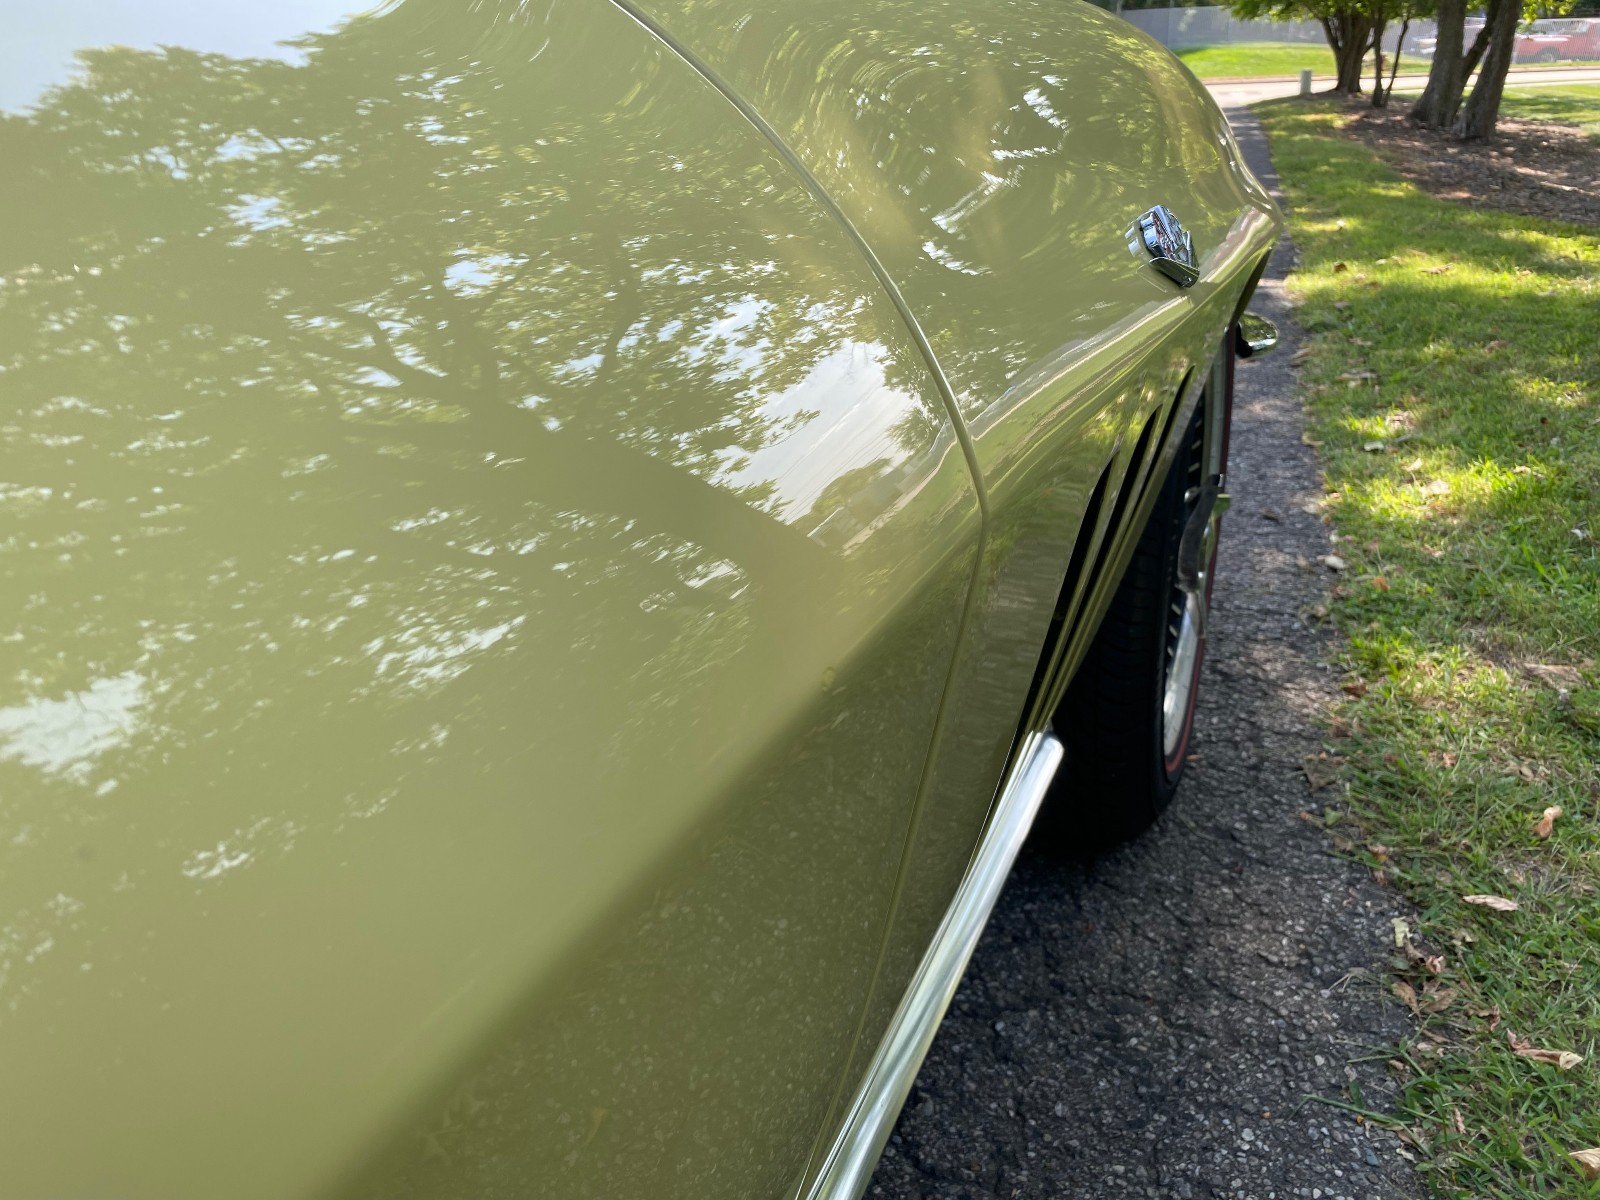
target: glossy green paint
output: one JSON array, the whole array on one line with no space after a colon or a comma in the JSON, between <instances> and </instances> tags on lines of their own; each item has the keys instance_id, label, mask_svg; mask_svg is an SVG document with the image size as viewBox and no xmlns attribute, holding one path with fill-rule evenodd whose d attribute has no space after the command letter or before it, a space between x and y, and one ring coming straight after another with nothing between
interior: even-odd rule
<instances>
[{"instance_id":1,"label":"glossy green paint","mask_svg":"<svg viewBox=\"0 0 1600 1200\"><path fill-rule=\"evenodd\" d=\"M895 921L851 1073L862 1069L960 879L1005 765L1058 603L1075 638L1061 648L1045 695L1057 695L1109 599L1153 493L1143 486L1166 470L1162 431L1187 418L1202 379L1253 271L1277 234L1277 209L1245 168L1223 117L1190 72L1145 35L1098 8L1049 0L979 6L959 2L822 0L750 13L744 0L639 0L653 19L766 118L878 255L928 339L968 432L986 493L989 530L943 724L899 885ZM1154 270L1130 229L1156 203L1170 206L1193 235L1203 278L1185 291ZM1107 464L1110 484L1097 529L1083 531L1101 586L1061 597L1062 581L1092 492Z\"/></svg>"},{"instance_id":2,"label":"glossy green paint","mask_svg":"<svg viewBox=\"0 0 1600 1200\"><path fill-rule=\"evenodd\" d=\"M14 620L0 705L1 1151L6 1196L641 1195L776 1194L796 1181L854 1040L978 542L976 495L927 369L860 257L761 138L702 80L611 5L562 2L534 21L514 6L409 2L313 41L303 63L108 49L0 132L9 172L0 325L5 453L3 597Z\"/></svg>"},{"instance_id":3,"label":"glossy green paint","mask_svg":"<svg viewBox=\"0 0 1600 1200\"><path fill-rule=\"evenodd\" d=\"M776 1196L796 1189L970 853L1017 723L1090 486L1212 347L1271 231L1270 211L1190 77L1125 27L1080 6L813 5L791 18L684 0L648 11L694 66L617 7L594 0L404 0L360 17L308 2L299 45L259 49L211 4L151 3L139 29L86 0L21 25L35 70L73 43L86 57L48 92L0 98L0 600L12 615L0 670L0 1155L7 1197ZM1195 232L1207 278L1183 296L1128 250L1122 228L1151 203L1168 202ZM785 143L776 148L712 84L737 90Z\"/></svg>"}]
</instances>

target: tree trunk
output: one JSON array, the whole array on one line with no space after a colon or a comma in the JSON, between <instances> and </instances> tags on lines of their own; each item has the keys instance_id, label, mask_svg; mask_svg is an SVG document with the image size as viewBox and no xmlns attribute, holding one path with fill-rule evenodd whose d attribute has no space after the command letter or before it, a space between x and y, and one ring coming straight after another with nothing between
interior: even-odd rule
<instances>
[{"instance_id":1,"label":"tree trunk","mask_svg":"<svg viewBox=\"0 0 1600 1200\"><path fill-rule=\"evenodd\" d=\"M1374 56L1374 82L1371 103L1373 107L1386 107L1388 95L1384 85L1384 72L1385 60L1382 42L1388 19L1381 16L1375 19L1371 36L1372 51ZM1397 57L1399 48L1397 44Z\"/></svg>"},{"instance_id":2,"label":"tree trunk","mask_svg":"<svg viewBox=\"0 0 1600 1200\"><path fill-rule=\"evenodd\" d=\"M1409 113L1411 120L1430 127L1445 128L1453 120L1465 83L1463 52L1466 0L1439 0L1436 45L1425 89Z\"/></svg>"},{"instance_id":3,"label":"tree trunk","mask_svg":"<svg viewBox=\"0 0 1600 1200\"><path fill-rule=\"evenodd\" d=\"M1373 103L1375 107L1386 107L1392 94L1400 62L1404 41L1408 32L1411 18L1406 16L1403 20L1396 43L1396 47L1391 66L1387 85L1383 86L1382 79L1381 52L1378 70L1378 81L1375 87Z\"/></svg>"},{"instance_id":4,"label":"tree trunk","mask_svg":"<svg viewBox=\"0 0 1600 1200\"><path fill-rule=\"evenodd\" d=\"M1480 62L1489 43L1490 25L1487 21L1479 30L1471 47L1465 55L1463 70L1463 80L1469 78ZM1493 11L1493 0L1490 1L1489 12Z\"/></svg>"},{"instance_id":5,"label":"tree trunk","mask_svg":"<svg viewBox=\"0 0 1600 1200\"><path fill-rule=\"evenodd\" d=\"M1463 140L1483 139L1494 135L1507 74L1514 53L1516 36L1522 13L1522 5L1514 0L1498 0L1498 4L1491 10L1488 23L1489 41L1478 80L1459 118L1451 130L1452 135Z\"/></svg>"},{"instance_id":6,"label":"tree trunk","mask_svg":"<svg viewBox=\"0 0 1600 1200\"><path fill-rule=\"evenodd\" d=\"M1342 94L1358 95L1362 93L1361 74L1362 61L1370 43L1373 22L1369 16L1354 9L1341 9L1322 19L1325 34L1336 59L1337 75L1335 91Z\"/></svg>"}]
</instances>

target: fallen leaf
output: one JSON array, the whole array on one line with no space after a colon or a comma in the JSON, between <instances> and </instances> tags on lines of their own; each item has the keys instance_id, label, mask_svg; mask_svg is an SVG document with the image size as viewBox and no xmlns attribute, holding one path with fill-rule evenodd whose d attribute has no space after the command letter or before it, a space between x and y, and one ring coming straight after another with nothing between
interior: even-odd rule
<instances>
[{"instance_id":1,"label":"fallen leaf","mask_svg":"<svg viewBox=\"0 0 1600 1200\"><path fill-rule=\"evenodd\" d=\"M1357 382L1374 380L1377 378L1376 373L1368 369L1357 369L1344 372L1337 376L1338 381Z\"/></svg>"},{"instance_id":2,"label":"fallen leaf","mask_svg":"<svg viewBox=\"0 0 1600 1200\"><path fill-rule=\"evenodd\" d=\"M1583 677L1579 668L1562 664L1529 663L1520 663L1520 670L1525 674L1553 688L1568 687L1566 688L1582 687Z\"/></svg>"},{"instance_id":3,"label":"fallen leaf","mask_svg":"<svg viewBox=\"0 0 1600 1200\"><path fill-rule=\"evenodd\" d=\"M1342 261L1334 263L1332 269L1334 273L1341 273L1348 270L1348 264Z\"/></svg>"},{"instance_id":4,"label":"fallen leaf","mask_svg":"<svg viewBox=\"0 0 1600 1200\"><path fill-rule=\"evenodd\" d=\"M1424 268L1423 273L1435 275L1446 273L1453 269L1453 265L1447 263L1446 265Z\"/></svg>"},{"instance_id":5,"label":"fallen leaf","mask_svg":"<svg viewBox=\"0 0 1600 1200\"><path fill-rule=\"evenodd\" d=\"M1508 340L1496 339L1487 343L1485 347L1488 352L1493 353L1500 350L1509 348L1511 344Z\"/></svg>"},{"instance_id":6,"label":"fallen leaf","mask_svg":"<svg viewBox=\"0 0 1600 1200\"><path fill-rule=\"evenodd\" d=\"M1346 561L1337 555L1331 554L1320 556L1318 561L1331 570L1336 571L1342 571L1346 569L1348 565Z\"/></svg>"},{"instance_id":7,"label":"fallen leaf","mask_svg":"<svg viewBox=\"0 0 1600 1200\"><path fill-rule=\"evenodd\" d=\"M1470 904L1486 907L1499 911L1508 912L1517 911L1520 906L1514 901L1507 898L1491 894L1473 894L1462 896L1463 901Z\"/></svg>"},{"instance_id":8,"label":"fallen leaf","mask_svg":"<svg viewBox=\"0 0 1600 1200\"><path fill-rule=\"evenodd\" d=\"M1457 1133L1463 1136L1467 1133L1463 1117L1459 1109L1452 1108L1451 1112L1452 1116L1452 1123Z\"/></svg>"},{"instance_id":9,"label":"fallen leaf","mask_svg":"<svg viewBox=\"0 0 1600 1200\"><path fill-rule=\"evenodd\" d=\"M1422 958L1422 964L1429 974L1437 977L1441 975L1445 968L1445 958L1441 955L1432 955Z\"/></svg>"},{"instance_id":10,"label":"fallen leaf","mask_svg":"<svg viewBox=\"0 0 1600 1200\"><path fill-rule=\"evenodd\" d=\"M1413 472L1421 470L1423 466L1423 461L1419 456L1403 466L1403 469L1409 472Z\"/></svg>"},{"instance_id":11,"label":"fallen leaf","mask_svg":"<svg viewBox=\"0 0 1600 1200\"><path fill-rule=\"evenodd\" d=\"M1358 680L1351 680L1341 684L1341 689L1348 695L1358 698L1364 696L1368 690L1368 686L1364 681Z\"/></svg>"},{"instance_id":12,"label":"fallen leaf","mask_svg":"<svg viewBox=\"0 0 1600 1200\"><path fill-rule=\"evenodd\" d=\"M1457 993L1456 989L1445 986L1435 986L1437 980L1429 980L1425 988L1425 993L1420 1005L1422 1011L1432 1014L1436 1014L1442 1012L1456 999Z\"/></svg>"},{"instance_id":13,"label":"fallen leaf","mask_svg":"<svg viewBox=\"0 0 1600 1200\"><path fill-rule=\"evenodd\" d=\"M1534 827L1534 831L1537 837L1545 839L1551 836L1555 819L1563 815L1563 810L1561 806L1550 806L1545 809L1541 817Z\"/></svg>"},{"instance_id":14,"label":"fallen leaf","mask_svg":"<svg viewBox=\"0 0 1600 1200\"><path fill-rule=\"evenodd\" d=\"M1415 1014L1419 1014L1418 1000L1414 989L1404 981L1396 981L1390 985L1392 992Z\"/></svg>"},{"instance_id":15,"label":"fallen leaf","mask_svg":"<svg viewBox=\"0 0 1600 1200\"><path fill-rule=\"evenodd\" d=\"M1322 442L1311 438L1308 433L1303 432L1300 439L1303 444L1315 448L1320 448L1323 444Z\"/></svg>"},{"instance_id":16,"label":"fallen leaf","mask_svg":"<svg viewBox=\"0 0 1600 1200\"><path fill-rule=\"evenodd\" d=\"M1289 359L1290 365L1297 365L1312 357L1315 353L1314 347L1303 347L1292 354Z\"/></svg>"},{"instance_id":17,"label":"fallen leaf","mask_svg":"<svg viewBox=\"0 0 1600 1200\"><path fill-rule=\"evenodd\" d=\"M1412 934L1408 921L1404 918L1397 917L1391 920L1394 940L1394 945L1398 948L1404 947Z\"/></svg>"},{"instance_id":18,"label":"fallen leaf","mask_svg":"<svg viewBox=\"0 0 1600 1200\"><path fill-rule=\"evenodd\" d=\"M1508 1028L1508 1041L1512 1049L1517 1055L1554 1066L1561 1070L1568 1070L1579 1065L1584 1061L1583 1056L1572 1051L1543 1049L1535 1047Z\"/></svg>"},{"instance_id":19,"label":"fallen leaf","mask_svg":"<svg viewBox=\"0 0 1600 1200\"><path fill-rule=\"evenodd\" d=\"M1333 307L1337 310L1342 311L1347 310L1352 307L1352 302L1346 300L1342 300L1334 303Z\"/></svg>"},{"instance_id":20,"label":"fallen leaf","mask_svg":"<svg viewBox=\"0 0 1600 1200\"><path fill-rule=\"evenodd\" d=\"M1385 592L1390 591L1390 585L1386 577L1382 575L1373 577L1372 582L1373 586L1378 590Z\"/></svg>"},{"instance_id":21,"label":"fallen leaf","mask_svg":"<svg viewBox=\"0 0 1600 1200\"><path fill-rule=\"evenodd\" d=\"M1373 440L1364 443L1363 450L1367 452L1383 452L1386 448L1386 443L1381 440Z\"/></svg>"},{"instance_id":22,"label":"fallen leaf","mask_svg":"<svg viewBox=\"0 0 1600 1200\"><path fill-rule=\"evenodd\" d=\"M1422 493L1426 496L1447 495L1451 490L1451 486L1446 480L1435 479L1423 486Z\"/></svg>"},{"instance_id":23,"label":"fallen leaf","mask_svg":"<svg viewBox=\"0 0 1600 1200\"><path fill-rule=\"evenodd\" d=\"M1586 1178L1591 1180L1600 1179L1600 1148L1570 1152L1569 1156Z\"/></svg>"},{"instance_id":24,"label":"fallen leaf","mask_svg":"<svg viewBox=\"0 0 1600 1200\"><path fill-rule=\"evenodd\" d=\"M1302 768L1312 791L1315 792L1339 780L1343 759L1331 757L1324 752L1316 755L1306 755L1302 761Z\"/></svg>"}]
</instances>

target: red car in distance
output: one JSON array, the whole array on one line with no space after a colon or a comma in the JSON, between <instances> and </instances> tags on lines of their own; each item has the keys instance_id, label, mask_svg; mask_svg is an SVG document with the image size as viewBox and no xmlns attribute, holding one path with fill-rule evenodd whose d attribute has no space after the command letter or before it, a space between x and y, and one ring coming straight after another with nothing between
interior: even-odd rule
<instances>
[{"instance_id":1,"label":"red car in distance","mask_svg":"<svg viewBox=\"0 0 1600 1200\"><path fill-rule=\"evenodd\" d=\"M1514 50L1514 61L1521 63L1600 59L1600 18L1563 18L1535 20L1518 35Z\"/></svg>"}]
</instances>

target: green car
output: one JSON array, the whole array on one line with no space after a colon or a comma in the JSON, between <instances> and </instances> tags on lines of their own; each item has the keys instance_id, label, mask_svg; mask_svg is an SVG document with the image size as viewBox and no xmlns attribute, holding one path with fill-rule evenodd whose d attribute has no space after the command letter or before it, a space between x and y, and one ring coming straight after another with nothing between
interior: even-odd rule
<instances>
[{"instance_id":1,"label":"green car","mask_svg":"<svg viewBox=\"0 0 1600 1200\"><path fill-rule=\"evenodd\" d=\"M339 0L8 3L0 87L0 1162L5 1200L421 1200L547 1197L736 1200L858 1196L1029 824L1064 844L1131 835L1169 802L1186 762L1224 479L1233 358L1272 340L1241 318L1281 221L1203 89L1167 52L1116 18L1074 0L824 0L757 6L725 0L397 0L361 14Z\"/></svg>"}]
</instances>

